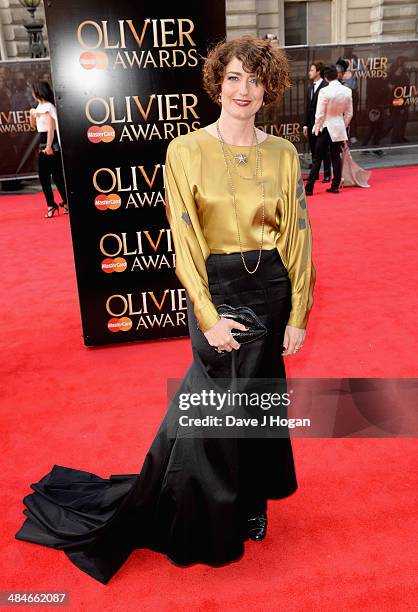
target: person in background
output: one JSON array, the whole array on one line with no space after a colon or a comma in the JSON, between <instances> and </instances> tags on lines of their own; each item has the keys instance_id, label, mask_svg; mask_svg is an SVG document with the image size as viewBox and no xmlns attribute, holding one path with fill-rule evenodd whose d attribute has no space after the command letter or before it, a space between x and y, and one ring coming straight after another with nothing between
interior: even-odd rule
<instances>
[{"instance_id":1,"label":"person in background","mask_svg":"<svg viewBox=\"0 0 418 612\"><path fill-rule=\"evenodd\" d=\"M337 70L335 65L325 66L324 77L329 85L323 88L318 95L318 102L313 130L316 135L320 134L315 149L313 164L305 186L305 194L313 196L313 188L325 150L330 146L333 171L332 185L326 192L338 193L341 180L342 165L341 154L343 142L348 139L347 128L353 115L352 96L352 90L344 85L337 79Z\"/></svg>"},{"instance_id":2,"label":"person in background","mask_svg":"<svg viewBox=\"0 0 418 612\"><path fill-rule=\"evenodd\" d=\"M358 80L354 73L350 68L350 63L341 57L336 61L337 75L337 79L345 86L350 88L352 92L353 115L350 123L347 128L348 140L343 142L341 158L342 162L342 175L340 187L356 186L369 188L368 181L371 175L371 171L366 170L361 167L353 160L350 150L349 143L353 144L357 142L355 135L357 128L357 110L359 97L358 88ZM350 58L354 66L358 64L358 58L348 47L346 57Z\"/></svg>"},{"instance_id":3,"label":"person in background","mask_svg":"<svg viewBox=\"0 0 418 612\"><path fill-rule=\"evenodd\" d=\"M323 74L324 64L320 61L316 61L311 64L308 75L312 83L308 88L308 92L306 101L305 120L303 131L304 136L308 138L312 161L313 161L316 143L318 138L312 131L315 121L315 116L317 105L319 91L328 84L323 78ZM323 158L324 174L323 183L331 182L331 166L329 150L325 150ZM320 166L318 169L318 176L315 177L318 181ZM311 163L310 168L313 168Z\"/></svg>"},{"instance_id":4,"label":"person in background","mask_svg":"<svg viewBox=\"0 0 418 612\"><path fill-rule=\"evenodd\" d=\"M406 128L408 124L409 106L407 103L399 105L393 103L395 97L394 92L397 88L408 88L411 78L408 67L405 64L407 58L404 56L398 56L388 70L387 81L390 93L390 116L388 119L388 123L383 130L382 138L392 130L391 140L391 144L399 144L408 143L409 139L405 135Z\"/></svg>"},{"instance_id":5,"label":"person in background","mask_svg":"<svg viewBox=\"0 0 418 612\"><path fill-rule=\"evenodd\" d=\"M51 182L51 175L55 183L62 199L60 206L64 207L64 212L68 215L68 207L60 151L57 123L57 117L53 93L48 82L39 80L32 85L32 95L38 102L38 106L34 109L30 109L30 122L32 127L35 127L40 134L40 139L38 161L38 170L40 182L47 202L48 208L45 218L52 218L57 210L59 215L59 207L55 202Z\"/></svg>"},{"instance_id":6,"label":"person in background","mask_svg":"<svg viewBox=\"0 0 418 612\"><path fill-rule=\"evenodd\" d=\"M350 88L352 92L353 116L348 129L349 141L354 145L357 141L356 133L357 129L357 111L359 98L358 87L358 80L354 73L350 68L349 63L344 59L340 57L336 62L337 74L338 80L344 85ZM358 58L352 54L352 58L355 62Z\"/></svg>"},{"instance_id":7,"label":"person in background","mask_svg":"<svg viewBox=\"0 0 418 612\"><path fill-rule=\"evenodd\" d=\"M278 38L276 34L268 33L264 36L264 39L269 41L273 47L279 48L279 43Z\"/></svg>"}]
</instances>

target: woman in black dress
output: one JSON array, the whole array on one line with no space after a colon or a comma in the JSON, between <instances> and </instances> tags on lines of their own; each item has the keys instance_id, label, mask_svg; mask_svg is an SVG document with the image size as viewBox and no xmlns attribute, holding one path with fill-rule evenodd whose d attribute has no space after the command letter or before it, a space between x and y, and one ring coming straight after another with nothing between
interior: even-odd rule
<instances>
[{"instance_id":1,"label":"woman in black dress","mask_svg":"<svg viewBox=\"0 0 418 612\"><path fill-rule=\"evenodd\" d=\"M134 549L145 547L162 552L178 566L199 562L217 566L241 557L246 539L263 540L267 527L267 500L288 497L297 487L291 444L288 435L234 434L208 427L203 435L196 421L190 428L179 421L186 413L180 407L180 400L194 392L244 380L254 389L267 379L275 389L278 381L285 381L284 355L294 354L302 347L313 299L315 272L312 262L312 237L298 154L295 146L285 139L262 132L254 127L254 118L261 105L279 100L290 83L288 62L284 51L266 40L245 36L213 46L204 62L203 77L205 89L222 110L217 122L172 140L167 149L165 169L166 205L176 253L176 273L186 290L189 328L194 358L171 401L139 474L111 475L108 480L86 471L57 465L37 483L31 485L35 492L24 497L26 519L15 538L64 550L72 562L95 579L106 585ZM268 332L249 343L239 343L231 331L245 331L245 326L218 313L219 306L224 304L250 307ZM196 419L210 414L202 402L188 408L187 418Z\"/></svg>"}]
</instances>

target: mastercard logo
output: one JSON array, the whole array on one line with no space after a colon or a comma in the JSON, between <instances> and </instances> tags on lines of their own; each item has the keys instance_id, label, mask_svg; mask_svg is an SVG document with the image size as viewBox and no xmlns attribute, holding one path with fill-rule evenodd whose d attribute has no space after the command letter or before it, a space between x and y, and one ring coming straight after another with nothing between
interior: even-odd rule
<instances>
[{"instance_id":1,"label":"mastercard logo","mask_svg":"<svg viewBox=\"0 0 418 612\"><path fill-rule=\"evenodd\" d=\"M120 318L113 318L108 321L108 327L109 331L114 332L125 331L129 331L132 327L132 320L128 317L122 317Z\"/></svg>"},{"instance_id":2,"label":"mastercard logo","mask_svg":"<svg viewBox=\"0 0 418 612\"><path fill-rule=\"evenodd\" d=\"M402 98L395 98L393 101L393 106L403 106L404 104L404 99Z\"/></svg>"},{"instance_id":3,"label":"mastercard logo","mask_svg":"<svg viewBox=\"0 0 418 612\"><path fill-rule=\"evenodd\" d=\"M87 70L97 69L102 70L106 69L108 65L108 58L105 52L95 52L97 53L89 52L85 52L80 55L79 60L81 67Z\"/></svg>"},{"instance_id":4,"label":"mastercard logo","mask_svg":"<svg viewBox=\"0 0 418 612\"><path fill-rule=\"evenodd\" d=\"M115 258L107 258L103 260L101 266L103 272L108 273L118 272L122 272L126 271L127 267L127 263L125 259L121 257Z\"/></svg>"},{"instance_id":5,"label":"mastercard logo","mask_svg":"<svg viewBox=\"0 0 418 612\"><path fill-rule=\"evenodd\" d=\"M121 205L121 197L116 194L108 194L110 195L102 194L98 194L95 199L95 205L97 209L102 210L114 210L118 209Z\"/></svg>"},{"instance_id":6,"label":"mastercard logo","mask_svg":"<svg viewBox=\"0 0 418 612\"><path fill-rule=\"evenodd\" d=\"M106 126L92 126L88 128L87 132L87 136L90 142L95 143L103 142L108 143L113 141L115 137L115 130L110 126L104 125Z\"/></svg>"}]
</instances>

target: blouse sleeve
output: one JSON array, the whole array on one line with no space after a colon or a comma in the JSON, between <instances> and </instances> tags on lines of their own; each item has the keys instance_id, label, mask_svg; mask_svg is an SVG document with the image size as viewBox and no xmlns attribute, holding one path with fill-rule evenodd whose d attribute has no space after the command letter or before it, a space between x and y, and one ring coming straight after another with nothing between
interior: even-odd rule
<instances>
[{"instance_id":1,"label":"blouse sleeve","mask_svg":"<svg viewBox=\"0 0 418 612\"><path fill-rule=\"evenodd\" d=\"M292 286L292 306L290 315L287 325L305 330L313 303L313 295L316 278L316 272L312 260L312 235L299 157L295 147L291 162L290 178L288 186L287 198L288 212L288 221L286 225L286 255L288 273Z\"/></svg>"},{"instance_id":2,"label":"blouse sleeve","mask_svg":"<svg viewBox=\"0 0 418 612\"><path fill-rule=\"evenodd\" d=\"M54 120L56 125L57 125L57 115L55 106L52 103L48 102L43 104L39 107L38 113L39 112L43 113L49 112L50 114Z\"/></svg>"},{"instance_id":3,"label":"blouse sleeve","mask_svg":"<svg viewBox=\"0 0 418 612\"><path fill-rule=\"evenodd\" d=\"M195 202L179 151L179 144L172 140L167 147L164 178L165 182L165 199L167 207L167 216L171 229L175 249L176 261L176 275L186 290L192 304L199 328L203 333L217 323L220 317L212 300L209 289L207 272L205 262L210 252L200 225Z\"/></svg>"}]
</instances>

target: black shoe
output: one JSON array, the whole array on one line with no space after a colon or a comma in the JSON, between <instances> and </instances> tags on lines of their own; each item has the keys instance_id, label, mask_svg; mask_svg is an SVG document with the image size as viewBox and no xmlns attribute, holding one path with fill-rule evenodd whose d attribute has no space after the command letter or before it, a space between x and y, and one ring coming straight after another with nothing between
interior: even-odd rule
<instances>
[{"instance_id":1,"label":"black shoe","mask_svg":"<svg viewBox=\"0 0 418 612\"><path fill-rule=\"evenodd\" d=\"M325 190L328 192L333 193L338 193L340 192L339 189L333 188L332 187Z\"/></svg>"},{"instance_id":2,"label":"black shoe","mask_svg":"<svg viewBox=\"0 0 418 612\"><path fill-rule=\"evenodd\" d=\"M305 194L308 196L312 196L313 194L313 188L305 187Z\"/></svg>"},{"instance_id":3,"label":"black shoe","mask_svg":"<svg viewBox=\"0 0 418 612\"><path fill-rule=\"evenodd\" d=\"M266 535L267 527L267 516L266 512L261 514L247 520L247 537L255 541L260 541L264 539Z\"/></svg>"},{"instance_id":4,"label":"black shoe","mask_svg":"<svg viewBox=\"0 0 418 612\"><path fill-rule=\"evenodd\" d=\"M64 214L69 214L69 212L68 203L60 202L59 205L60 207L64 208Z\"/></svg>"},{"instance_id":5,"label":"black shoe","mask_svg":"<svg viewBox=\"0 0 418 612\"><path fill-rule=\"evenodd\" d=\"M43 216L46 218L52 218L57 210L59 216L60 209L58 205L56 204L52 205L54 206L48 206L48 208L47 213Z\"/></svg>"},{"instance_id":6,"label":"black shoe","mask_svg":"<svg viewBox=\"0 0 418 612\"><path fill-rule=\"evenodd\" d=\"M331 177L324 177L322 181L322 183L326 183L331 182Z\"/></svg>"}]
</instances>

